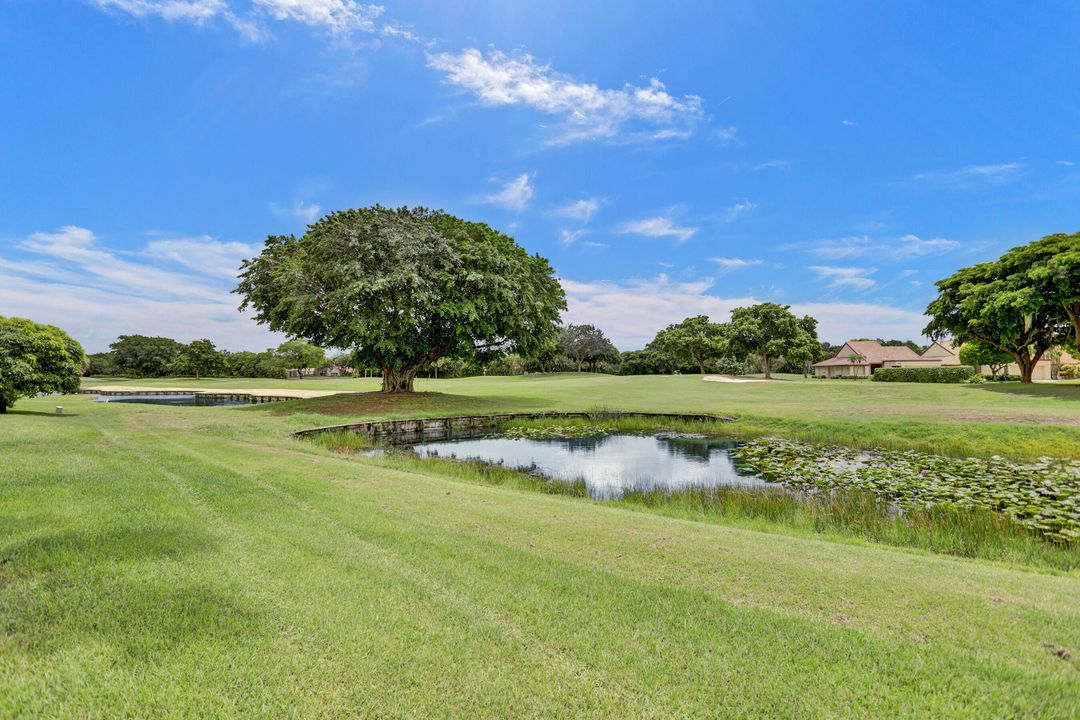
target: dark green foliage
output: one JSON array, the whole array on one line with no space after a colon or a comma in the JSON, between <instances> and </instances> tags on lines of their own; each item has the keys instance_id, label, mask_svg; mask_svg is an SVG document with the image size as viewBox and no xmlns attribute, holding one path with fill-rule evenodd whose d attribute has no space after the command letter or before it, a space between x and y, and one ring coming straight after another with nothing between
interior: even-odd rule
<instances>
[{"instance_id":1,"label":"dark green foliage","mask_svg":"<svg viewBox=\"0 0 1080 720\"><path fill-rule=\"evenodd\" d=\"M41 393L74 393L78 391L85 358L81 345L57 327L35 323L27 319L0 317L0 414L22 397L31 397Z\"/></svg>"},{"instance_id":2,"label":"dark green foliage","mask_svg":"<svg viewBox=\"0 0 1080 720\"><path fill-rule=\"evenodd\" d=\"M110 345L116 368L119 374L135 377L158 377L170 374L170 366L184 350L184 345L172 339L163 337L151 337L139 335L122 335Z\"/></svg>"},{"instance_id":3,"label":"dark green foliage","mask_svg":"<svg viewBox=\"0 0 1080 720\"><path fill-rule=\"evenodd\" d=\"M976 367L984 366L990 368L992 380L1012 362L1012 356L1004 351L983 343L968 343L961 347L959 353L960 361L965 365Z\"/></svg>"},{"instance_id":4,"label":"dark green foliage","mask_svg":"<svg viewBox=\"0 0 1080 720\"><path fill-rule=\"evenodd\" d=\"M1050 236L1026 246L1013 249L998 260L961 269L948 278L937 282L938 295L926 309L932 320L924 332L935 339L950 336L960 343L978 342L1009 354L1020 369L1022 382L1031 382L1034 367L1047 351L1062 339L1074 335L1077 324L1076 311L1080 311L1080 234L1069 236Z\"/></svg>"},{"instance_id":5,"label":"dark green foliage","mask_svg":"<svg viewBox=\"0 0 1080 720\"><path fill-rule=\"evenodd\" d=\"M113 352L103 352L90 354L86 356L86 365L84 371L84 375L91 376L114 376L120 374Z\"/></svg>"},{"instance_id":6,"label":"dark green foliage","mask_svg":"<svg viewBox=\"0 0 1080 720\"><path fill-rule=\"evenodd\" d=\"M192 374L198 379L205 375L214 375L223 373L226 367L224 355L215 347L214 343L207 339L192 341L169 366L170 372L177 374Z\"/></svg>"},{"instance_id":7,"label":"dark green foliage","mask_svg":"<svg viewBox=\"0 0 1080 720\"><path fill-rule=\"evenodd\" d=\"M874 372L870 379L879 382L947 383L964 383L975 374L974 368L967 366L945 366L938 367L881 368Z\"/></svg>"},{"instance_id":8,"label":"dark green foliage","mask_svg":"<svg viewBox=\"0 0 1080 720\"><path fill-rule=\"evenodd\" d=\"M752 355L760 357L765 378L769 378L776 360L783 358L790 364L804 366L821 358L822 349L816 333L817 320L808 316L799 319L789 311L790 306L767 303L762 303L750 307L734 309L727 333L727 346L731 355L744 359Z\"/></svg>"},{"instance_id":9,"label":"dark green foliage","mask_svg":"<svg viewBox=\"0 0 1080 720\"><path fill-rule=\"evenodd\" d=\"M597 364L603 361L618 360L619 352L599 328L589 324L579 325L570 324L561 330L558 340L558 349L576 363L578 373L582 371L584 364L588 364L593 371L597 369Z\"/></svg>"},{"instance_id":10,"label":"dark green foliage","mask_svg":"<svg viewBox=\"0 0 1080 720\"><path fill-rule=\"evenodd\" d=\"M391 210L378 206L332 213L311 226L303 236L269 236L261 256L244 262L237 292L243 296L242 308L252 307L259 322L321 346L351 348L360 366L372 364L382 369L384 392L411 391L416 374L441 357L487 359L502 352L517 352L527 357L554 338L559 311L565 308L565 295L546 259L530 255L511 238L487 226L421 208Z\"/></svg>"},{"instance_id":11,"label":"dark green foliage","mask_svg":"<svg viewBox=\"0 0 1080 720\"><path fill-rule=\"evenodd\" d=\"M670 325L657 334L651 345L660 352L674 358L681 363L692 365L703 375L706 371L706 364L723 354L726 347L726 325L711 322L706 314L688 318L679 323Z\"/></svg>"},{"instance_id":12,"label":"dark green foliage","mask_svg":"<svg viewBox=\"0 0 1080 720\"><path fill-rule=\"evenodd\" d=\"M620 375L647 375L664 374L668 372L667 366L663 359L655 350L649 349L621 352Z\"/></svg>"}]
</instances>

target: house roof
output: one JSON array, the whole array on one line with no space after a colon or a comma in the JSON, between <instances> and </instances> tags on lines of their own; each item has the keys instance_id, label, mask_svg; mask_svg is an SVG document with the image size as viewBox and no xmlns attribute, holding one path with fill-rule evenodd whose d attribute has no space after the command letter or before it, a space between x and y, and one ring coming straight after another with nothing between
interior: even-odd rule
<instances>
[{"instance_id":1,"label":"house roof","mask_svg":"<svg viewBox=\"0 0 1080 720\"><path fill-rule=\"evenodd\" d=\"M924 356L935 344L940 347L952 355L958 355L958 349L950 342L946 340L936 340L923 353Z\"/></svg>"},{"instance_id":2,"label":"house roof","mask_svg":"<svg viewBox=\"0 0 1080 720\"><path fill-rule=\"evenodd\" d=\"M851 340L846 343L836 357L815 364L814 367L823 367L843 365L848 366L857 366L881 364L895 361L920 359L918 354L906 346L886 347L874 340ZM843 348L848 348L856 354L863 356L865 360L853 363L847 358L851 353Z\"/></svg>"}]
</instances>

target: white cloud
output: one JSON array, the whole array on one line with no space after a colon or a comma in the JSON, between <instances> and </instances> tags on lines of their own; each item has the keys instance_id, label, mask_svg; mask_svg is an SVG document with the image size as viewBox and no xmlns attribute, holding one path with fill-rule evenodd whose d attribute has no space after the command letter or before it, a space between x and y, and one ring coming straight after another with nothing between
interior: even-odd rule
<instances>
[{"instance_id":1,"label":"white cloud","mask_svg":"<svg viewBox=\"0 0 1080 720\"><path fill-rule=\"evenodd\" d=\"M877 282L866 276L875 272L876 268L844 267L815 265L808 268L821 278L830 281L829 287L834 289L849 288L860 290L868 290L874 287Z\"/></svg>"},{"instance_id":2,"label":"white cloud","mask_svg":"<svg viewBox=\"0 0 1080 720\"><path fill-rule=\"evenodd\" d=\"M381 20L386 8L380 5L357 2L353 0L254 0L242 10L238 7L239 3L226 0L90 0L99 8L106 11L124 13L140 19L155 17L170 21L182 21L203 24L219 19L235 29L242 37L252 42L262 42L272 37L265 21L295 23L322 30L337 38L346 38L356 34L365 34L411 41L421 40L418 36L392 22Z\"/></svg>"},{"instance_id":3,"label":"white cloud","mask_svg":"<svg viewBox=\"0 0 1080 720\"><path fill-rule=\"evenodd\" d=\"M742 142L738 135L738 128L734 126L720 127L713 131L713 135L721 144L728 145L742 145Z\"/></svg>"},{"instance_id":4,"label":"white cloud","mask_svg":"<svg viewBox=\"0 0 1080 720\"><path fill-rule=\"evenodd\" d=\"M857 122L849 119L844 119L840 121L843 126L853 127L852 126L857 126Z\"/></svg>"},{"instance_id":5,"label":"white cloud","mask_svg":"<svg viewBox=\"0 0 1080 720\"><path fill-rule=\"evenodd\" d=\"M635 279L618 282L579 282L566 278L560 279L568 297L568 310L564 315L564 322L594 324L603 329L620 349L640 348L650 341L661 328L690 316L704 314L719 322L728 321L732 308L750 305L761 301L751 296L724 298L711 294L714 284L712 278L689 282L677 282L662 274L650 279ZM854 337L880 337L919 338L928 319L920 313L873 303L810 303L793 303L791 310L798 315L811 315L819 320L819 336L836 344Z\"/></svg>"},{"instance_id":6,"label":"white cloud","mask_svg":"<svg viewBox=\"0 0 1080 720\"><path fill-rule=\"evenodd\" d=\"M588 233L590 231L583 229L572 230L562 229L560 232L560 241L565 246L569 246L575 243L579 239ZM594 242L589 245L596 245Z\"/></svg>"},{"instance_id":7,"label":"white cloud","mask_svg":"<svg viewBox=\"0 0 1080 720\"><path fill-rule=\"evenodd\" d=\"M551 142L558 143L624 137L659 139L685 137L705 119L701 99L693 95L673 96L656 77L645 87L627 85L620 89L603 89L594 84L579 82L557 72L524 53L508 54L494 50L485 56L479 49L469 48L457 53L445 52L428 56L429 66L444 73L447 81L471 93L483 104L489 106L524 106L561 119L559 132Z\"/></svg>"},{"instance_id":8,"label":"white cloud","mask_svg":"<svg viewBox=\"0 0 1080 720\"><path fill-rule=\"evenodd\" d=\"M384 6L357 3L352 0L255 0L254 5L274 19L280 21L293 21L313 27L322 27L334 35L347 35L355 32L374 33L377 29L376 21L385 11Z\"/></svg>"},{"instance_id":9,"label":"white cloud","mask_svg":"<svg viewBox=\"0 0 1080 720\"><path fill-rule=\"evenodd\" d=\"M618 232L625 234L636 234L648 237L674 237L679 244L688 240L697 232L698 228L676 226L670 218L659 216L640 220L625 222L619 227Z\"/></svg>"},{"instance_id":10,"label":"white cloud","mask_svg":"<svg viewBox=\"0 0 1080 720\"><path fill-rule=\"evenodd\" d=\"M733 205L724 209L723 218L725 222L731 222L743 215L753 210L756 206L752 203L748 201L741 201Z\"/></svg>"},{"instance_id":11,"label":"white cloud","mask_svg":"<svg viewBox=\"0 0 1080 720\"><path fill-rule=\"evenodd\" d=\"M153 240L137 252L123 252L109 248L89 229L67 225L54 232L36 232L21 242L0 250L0 304L6 314L23 316L64 328L92 352L103 350L120 334L133 333L170 336L185 342L207 336L226 349L260 349L280 342L280 337L255 324L251 317L237 312L238 298L231 293L239 260L259 252L257 246L221 241L206 237Z\"/></svg>"},{"instance_id":12,"label":"white cloud","mask_svg":"<svg viewBox=\"0 0 1080 720\"><path fill-rule=\"evenodd\" d=\"M891 249L891 254L898 257L920 257L945 253L955 249L961 244L957 241L941 238L935 238L924 240L914 235L910 234L901 237Z\"/></svg>"},{"instance_id":13,"label":"white cloud","mask_svg":"<svg viewBox=\"0 0 1080 720\"><path fill-rule=\"evenodd\" d=\"M1015 179L1021 174L1024 166L1020 163L1003 163L987 165L975 165L948 171L935 171L916 174L912 179L914 183L950 189L968 189L977 187L1002 185Z\"/></svg>"},{"instance_id":14,"label":"white cloud","mask_svg":"<svg viewBox=\"0 0 1080 720\"><path fill-rule=\"evenodd\" d=\"M783 246L789 249L800 249L825 259L838 260L864 256L869 254L885 256L901 260L944 254L961 247L958 241L942 238L922 239L915 235L909 234L895 239L872 240L866 235L835 238L827 238Z\"/></svg>"},{"instance_id":15,"label":"white cloud","mask_svg":"<svg viewBox=\"0 0 1080 720\"><path fill-rule=\"evenodd\" d=\"M749 168L754 171L758 171L770 169L786 169L791 165L790 161L785 159L776 159L759 163Z\"/></svg>"},{"instance_id":16,"label":"white cloud","mask_svg":"<svg viewBox=\"0 0 1080 720\"><path fill-rule=\"evenodd\" d=\"M759 259L729 258L725 257L714 257L709 258L710 262L714 263L726 270L731 270L762 265L764 261Z\"/></svg>"},{"instance_id":17,"label":"white cloud","mask_svg":"<svg viewBox=\"0 0 1080 720\"><path fill-rule=\"evenodd\" d=\"M1072 167L1074 164L1074 162L1069 160L1058 160L1057 159L1056 164L1062 165L1068 167Z\"/></svg>"},{"instance_id":18,"label":"white cloud","mask_svg":"<svg viewBox=\"0 0 1080 720\"><path fill-rule=\"evenodd\" d=\"M196 22L205 22L225 12L229 8L225 0L92 0L100 9L124 12L139 18L155 16L168 20L182 20Z\"/></svg>"},{"instance_id":19,"label":"white cloud","mask_svg":"<svg viewBox=\"0 0 1080 720\"><path fill-rule=\"evenodd\" d=\"M149 258L175 265L177 264L210 275L217 275L232 279L236 278L242 261L257 256L261 250L260 245L237 242L223 242L209 236L195 238L161 239L149 242L143 254Z\"/></svg>"},{"instance_id":20,"label":"white cloud","mask_svg":"<svg viewBox=\"0 0 1080 720\"><path fill-rule=\"evenodd\" d=\"M600 203L598 199L594 198L586 198L574 201L555 209L552 213L554 216L576 221L582 223L588 223L600 207Z\"/></svg>"},{"instance_id":21,"label":"white cloud","mask_svg":"<svg viewBox=\"0 0 1080 720\"><path fill-rule=\"evenodd\" d=\"M293 215L307 224L313 223L320 215L321 211L321 207L317 204L312 203L306 204L302 201L298 201L294 204L293 211Z\"/></svg>"},{"instance_id":22,"label":"white cloud","mask_svg":"<svg viewBox=\"0 0 1080 720\"><path fill-rule=\"evenodd\" d=\"M531 180L528 174L523 173L503 185L502 189L496 192L482 196L481 201L485 203L497 205L516 212L521 212L526 208L534 193L534 188L531 184Z\"/></svg>"}]
</instances>

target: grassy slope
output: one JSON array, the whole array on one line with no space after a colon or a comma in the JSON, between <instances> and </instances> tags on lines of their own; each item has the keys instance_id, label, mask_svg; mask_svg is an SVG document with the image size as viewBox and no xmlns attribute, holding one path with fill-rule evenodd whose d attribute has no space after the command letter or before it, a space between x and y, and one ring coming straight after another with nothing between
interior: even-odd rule
<instances>
[{"instance_id":1,"label":"grassy slope","mask_svg":"<svg viewBox=\"0 0 1080 720\"><path fill-rule=\"evenodd\" d=\"M1057 576L974 562L696 523L571 499L461 483L438 476L394 471L362 458L340 457L286 437L288 429L334 421L310 403L248 408L175 408L92 404L86 398L65 398L69 417L49 416L52 400L23 401L0 427L0 716L83 715L266 716L365 713L387 716L670 716L869 717L1074 716L1080 712L1080 667L1053 654L1057 648L1080 651L1080 575ZM444 386L488 396L480 405L519 406L547 403L615 406L608 387L639 403L705 405L683 377L664 385L573 378L455 381ZM746 385L702 390L736 413L750 402L731 391ZM775 407L809 414L812 402L799 409L778 394ZM1030 398L1021 398L1024 412L1042 413ZM1003 409L986 399L985 413Z\"/></svg>"}]
</instances>

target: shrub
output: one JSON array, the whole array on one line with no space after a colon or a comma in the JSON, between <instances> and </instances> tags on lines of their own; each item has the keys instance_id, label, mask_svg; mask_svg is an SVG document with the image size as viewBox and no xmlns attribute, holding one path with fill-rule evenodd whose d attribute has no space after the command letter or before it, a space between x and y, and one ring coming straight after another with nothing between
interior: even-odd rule
<instances>
[{"instance_id":1,"label":"shrub","mask_svg":"<svg viewBox=\"0 0 1080 720\"><path fill-rule=\"evenodd\" d=\"M1080 376L1080 366L1074 365L1062 365L1059 370L1058 373L1060 379L1075 379Z\"/></svg>"},{"instance_id":2,"label":"shrub","mask_svg":"<svg viewBox=\"0 0 1080 720\"><path fill-rule=\"evenodd\" d=\"M950 383L964 383L975 374L975 369L969 366L950 366L923 368L919 367L903 368L881 368L871 376L871 380L882 382Z\"/></svg>"},{"instance_id":3,"label":"shrub","mask_svg":"<svg viewBox=\"0 0 1080 720\"><path fill-rule=\"evenodd\" d=\"M976 374L968 378L966 382L972 384L979 384L985 382L984 377Z\"/></svg>"}]
</instances>

